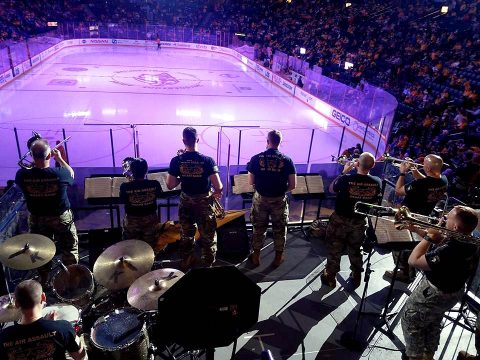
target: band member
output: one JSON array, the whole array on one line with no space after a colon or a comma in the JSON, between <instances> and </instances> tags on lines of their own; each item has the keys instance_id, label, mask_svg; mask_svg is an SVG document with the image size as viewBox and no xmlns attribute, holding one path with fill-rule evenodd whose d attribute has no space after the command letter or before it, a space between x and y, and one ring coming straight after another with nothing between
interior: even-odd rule
<instances>
[{"instance_id":1,"label":"band member","mask_svg":"<svg viewBox=\"0 0 480 360\"><path fill-rule=\"evenodd\" d=\"M30 148L34 163L32 169L19 169L16 174L15 182L21 189L25 197L28 209L30 213L28 221L30 232L44 235L56 241L57 249L62 253L62 260L65 265L77 264L78 260L78 239L69 200L67 194L67 187L73 184L74 178L74 171L64 160L57 149L51 149L46 140L38 139L33 142ZM46 285L51 264L50 263L39 269L40 279L43 285ZM51 157L62 166L55 168L50 167Z\"/></svg>"},{"instance_id":2,"label":"band member","mask_svg":"<svg viewBox=\"0 0 480 360\"><path fill-rule=\"evenodd\" d=\"M120 189L120 199L125 205L125 214L123 226L123 240L134 239L143 240L148 243L155 249L156 235L156 227L159 223L157 212L157 199L160 195L162 191L159 181L153 180L149 180L145 178L148 170L148 164L146 160L142 158L135 158L130 161L130 171L132 175L132 181L121 184Z\"/></svg>"},{"instance_id":3,"label":"band member","mask_svg":"<svg viewBox=\"0 0 480 360\"><path fill-rule=\"evenodd\" d=\"M336 287L336 275L340 269L340 261L344 248L347 248L351 272L349 280L355 289L360 286L363 269L363 261L360 248L364 240L367 227L367 221L366 216L354 213L354 207L357 201L376 203L381 192L381 181L378 177L370 175L369 172L375 165L374 155L364 151L356 161L346 163L342 172L330 185L329 191L337 193L334 211L330 217L326 233L328 254L326 267L321 276L322 283L330 287ZM348 174L353 168L357 169L355 174Z\"/></svg>"},{"instance_id":4,"label":"band member","mask_svg":"<svg viewBox=\"0 0 480 360\"><path fill-rule=\"evenodd\" d=\"M466 281L474 274L478 261L478 248L476 244L457 240L457 236L448 235L444 236L436 229L422 229L412 224L409 229L423 238L419 244L413 250L408 261L411 266L424 271L425 275L406 302L402 316L401 323L406 345L406 353L409 359L432 359L439 343L441 328L441 322L445 311L450 309L463 297ZM474 210L464 206L457 206L448 213L446 220L446 229L461 235L470 235L477 225L478 219Z\"/></svg>"},{"instance_id":5,"label":"band member","mask_svg":"<svg viewBox=\"0 0 480 360\"><path fill-rule=\"evenodd\" d=\"M396 183L395 191L398 196L405 196L402 205L407 206L411 212L424 215L430 215L437 203L441 200L445 198L448 185L447 178L440 173L443 166L443 159L435 154L431 154L425 157L424 164L425 175L419 172L415 167L412 173L415 179L408 184L405 184L405 176L411 167L411 163L405 162L400 165L400 174ZM415 277L415 269L408 267L408 261L411 251L400 251L402 252L393 251L394 261L398 261L398 265L397 279L404 282L411 282ZM387 278L392 278L394 271L386 271L384 275Z\"/></svg>"},{"instance_id":6,"label":"band member","mask_svg":"<svg viewBox=\"0 0 480 360\"><path fill-rule=\"evenodd\" d=\"M296 188L296 170L293 161L287 156L279 151L278 149L282 140L282 134L277 130L273 130L268 133L267 140L267 150L252 157L247 166L250 184L254 186L255 192L253 198L251 214L251 220L253 228L252 246L253 252L250 258L254 266L260 265L260 251L263 246L269 221L271 217L275 253L275 257L271 266L278 267L284 260L284 251L286 239L286 228L288 221L289 211L286 193Z\"/></svg>"},{"instance_id":7,"label":"band member","mask_svg":"<svg viewBox=\"0 0 480 360\"><path fill-rule=\"evenodd\" d=\"M194 263L195 258L193 254L196 228L197 225L200 235L199 243L202 249L202 257L204 265L211 266L215 260L216 250L216 221L212 196L218 200L222 194L223 186L219 176L219 170L213 159L198 152L198 145L199 139L196 129L188 127L183 130L183 142L185 146L185 151L171 160L167 178L167 188L174 189L180 182L182 186L179 208L179 220L181 227L181 233L180 254L182 258L181 267L182 271L188 270ZM212 186L214 191L211 196L210 192Z\"/></svg>"},{"instance_id":8,"label":"band member","mask_svg":"<svg viewBox=\"0 0 480 360\"><path fill-rule=\"evenodd\" d=\"M50 314L43 318L42 315L42 309L46 300L46 296L40 284L33 280L26 280L17 285L15 292L15 306L21 310L21 320L16 324L10 327L5 328L0 334L0 359L66 359L65 353L68 352L71 357L76 360L86 358L86 353L72 326L69 322L62 320L55 320L55 314Z\"/></svg>"}]
</instances>

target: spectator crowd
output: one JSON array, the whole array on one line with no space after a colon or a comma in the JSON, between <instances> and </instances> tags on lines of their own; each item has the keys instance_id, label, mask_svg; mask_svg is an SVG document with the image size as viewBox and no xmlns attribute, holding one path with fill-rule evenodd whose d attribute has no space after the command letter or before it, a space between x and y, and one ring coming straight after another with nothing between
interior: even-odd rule
<instances>
[{"instance_id":1,"label":"spectator crowd","mask_svg":"<svg viewBox=\"0 0 480 360\"><path fill-rule=\"evenodd\" d=\"M35 1L19 0L0 0L0 42L7 39L20 40L46 30L46 21L81 21L85 23L153 24L199 28L212 31L225 31L244 34L243 40L257 49L258 60L268 65L275 50L297 56L321 68L324 75L353 86L366 82L385 89L397 97L399 106L389 145L389 152L396 157L410 157L419 161L428 153L438 154L453 167L447 173L455 190L460 194L479 185L480 151L479 143L480 125L480 50L480 0L449 0L443 3L431 0L354 1L347 7L345 2L332 0L244 0L240 1L224 0L141 0L102 0ZM345 60L355 65L349 70L344 69ZM440 11L440 5L449 5L447 14ZM300 54L300 48L306 48L306 54Z\"/></svg>"}]
</instances>

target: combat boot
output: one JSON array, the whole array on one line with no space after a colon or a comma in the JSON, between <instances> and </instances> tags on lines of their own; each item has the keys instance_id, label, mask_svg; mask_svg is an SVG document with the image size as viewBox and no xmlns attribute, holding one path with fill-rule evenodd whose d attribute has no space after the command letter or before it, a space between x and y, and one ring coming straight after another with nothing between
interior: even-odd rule
<instances>
[{"instance_id":1,"label":"combat boot","mask_svg":"<svg viewBox=\"0 0 480 360\"><path fill-rule=\"evenodd\" d=\"M271 265L276 268L280 266L284 261L283 251L276 251L275 257Z\"/></svg>"},{"instance_id":2,"label":"combat boot","mask_svg":"<svg viewBox=\"0 0 480 360\"><path fill-rule=\"evenodd\" d=\"M465 351L461 351L458 353L457 360L480 360L480 356L476 355L472 355Z\"/></svg>"},{"instance_id":3,"label":"combat boot","mask_svg":"<svg viewBox=\"0 0 480 360\"><path fill-rule=\"evenodd\" d=\"M334 288L336 287L336 274L329 274L326 269L325 269L320 276L320 277L322 284L323 284L329 287Z\"/></svg>"},{"instance_id":4,"label":"combat boot","mask_svg":"<svg viewBox=\"0 0 480 360\"><path fill-rule=\"evenodd\" d=\"M353 287L353 289L357 289L361 284L361 278L362 280L361 272L351 272L349 278L349 280Z\"/></svg>"},{"instance_id":5,"label":"combat boot","mask_svg":"<svg viewBox=\"0 0 480 360\"><path fill-rule=\"evenodd\" d=\"M258 267L260 264L260 249L254 249L250 256L250 260L255 267Z\"/></svg>"}]
</instances>

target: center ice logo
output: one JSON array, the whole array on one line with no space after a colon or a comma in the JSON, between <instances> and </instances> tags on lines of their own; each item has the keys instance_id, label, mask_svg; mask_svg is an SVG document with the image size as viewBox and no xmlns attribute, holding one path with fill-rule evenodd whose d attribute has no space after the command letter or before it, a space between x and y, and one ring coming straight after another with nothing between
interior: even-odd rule
<instances>
[{"instance_id":1,"label":"center ice logo","mask_svg":"<svg viewBox=\"0 0 480 360\"><path fill-rule=\"evenodd\" d=\"M179 80L174 77L166 72L161 72L163 73L153 74L142 74L137 77L135 77L135 80L145 83L149 85L155 86L174 85L179 83Z\"/></svg>"},{"instance_id":2,"label":"center ice logo","mask_svg":"<svg viewBox=\"0 0 480 360\"><path fill-rule=\"evenodd\" d=\"M113 72L112 81L117 84L127 86L139 86L150 89L166 90L185 89L192 88L200 86L200 79L190 73L171 71L161 71L153 69L144 69L140 70L126 70Z\"/></svg>"}]
</instances>

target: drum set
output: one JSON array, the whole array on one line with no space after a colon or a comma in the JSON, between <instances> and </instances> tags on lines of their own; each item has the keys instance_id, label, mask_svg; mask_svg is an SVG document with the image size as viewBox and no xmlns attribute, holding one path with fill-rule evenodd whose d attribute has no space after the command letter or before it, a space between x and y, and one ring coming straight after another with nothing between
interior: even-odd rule
<instances>
[{"instance_id":1,"label":"drum set","mask_svg":"<svg viewBox=\"0 0 480 360\"><path fill-rule=\"evenodd\" d=\"M154 260L154 252L150 245L141 240L125 240L112 245L103 251L94 264L93 273L85 266L78 264L66 266L57 259L58 265L51 282L55 300L43 309L44 316L55 311L56 319L69 321L77 332L84 340L91 359L152 359L162 344L158 344L157 338L152 334L158 319L158 299L184 275L181 271L171 268L163 268L152 271ZM19 270L32 270L48 264L55 257L56 247L52 240L44 236L36 234L21 234L8 239L0 245L0 261L4 267ZM5 327L12 325L21 318L20 310L16 308L13 293L0 297L0 323Z\"/></svg>"}]
</instances>

